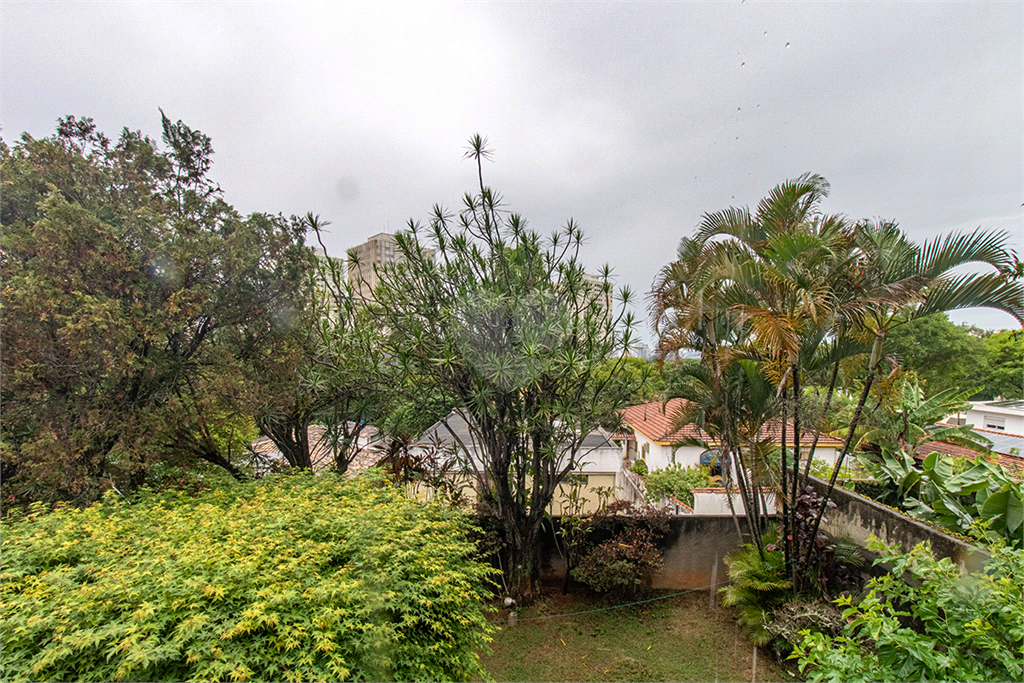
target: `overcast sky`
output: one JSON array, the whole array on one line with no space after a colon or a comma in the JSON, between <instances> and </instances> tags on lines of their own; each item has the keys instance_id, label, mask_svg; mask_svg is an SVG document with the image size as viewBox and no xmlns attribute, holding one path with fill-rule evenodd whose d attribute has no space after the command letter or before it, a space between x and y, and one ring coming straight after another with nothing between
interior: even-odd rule
<instances>
[{"instance_id":1,"label":"overcast sky","mask_svg":"<svg viewBox=\"0 0 1024 683\"><path fill-rule=\"evenodd\" d=\"M425 222L435 202L454 208L475 183L475 168L462 158L469 135L483 133L495 153L484 178L536 229L546 234L573 217L589 235L584 257L591 271L609 262L619 282L642 296L704 213L735 205L754 205L772 186L808 171L826 176L833 187L825 211L895 220L916 240L978 227L1006 230L1013 248L1024 253L1024 2L1002 2L496 2L450 3L146 2L15 2L1 1L0 126L8 144L25 131L36 137L51 134L60 115L90 116L112 138L125 126L159 138L159 108L211 136L216 151L212 175L238 210L319 215L332 223L327 244L335 256L376 232L400 230L411 217ZM973 311L950 317L989 328L1018 327L1006 314Z\"/></svg>"}]
</instances>

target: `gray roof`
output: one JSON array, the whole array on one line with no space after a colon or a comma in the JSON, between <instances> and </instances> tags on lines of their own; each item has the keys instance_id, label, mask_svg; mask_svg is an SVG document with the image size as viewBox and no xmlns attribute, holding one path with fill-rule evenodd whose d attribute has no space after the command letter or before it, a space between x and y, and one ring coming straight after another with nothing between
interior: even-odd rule
<instances>
[{"instance_id":1,"label":"gray roof","mask_svg":"<svg viewBox=\"0 0 1024 683\"><path fill-rule=\"evenodd\" d=\"M999 430L987 429L975 427L972 431L992 441L991 451L1005 455L1011 455L1011 449L1017 449L1017 456L1024 456L1024 436L1004 432Z\"/></svg>"},{"instance_id":2,"label":"gray roof","mask_svg":"<svg viewBox=\"0 0 1024 683\"><path fill-rule=\"evenodd\" d=\"M468 446L473 442L469 427L464 418L457 413L453 413L447 419L448 429L440 422L430 428L420 439L420 443L433 443L438 442L443 446L451 446L455 444L449 429L453 432ZM584 439L581 450L590 450L600 448L619 448L611 441L609 433L600 428L588 434Z\"/></svg>"}]
</instances>

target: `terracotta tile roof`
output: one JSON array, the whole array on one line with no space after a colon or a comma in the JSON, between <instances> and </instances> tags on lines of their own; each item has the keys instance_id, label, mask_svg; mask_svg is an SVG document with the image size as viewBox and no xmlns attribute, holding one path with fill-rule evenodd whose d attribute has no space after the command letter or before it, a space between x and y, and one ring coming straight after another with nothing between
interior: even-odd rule
<instances>
[{"instance_id":1,"label":"terracotta tile roof","mask_svg":"<svg viewBox=\"0 0 1024 683\"><path fill-rule=\"evenodd\" d=\"M1008 455L998 454L997 463L1005 468L1010 475L1018 481L1024 480L1024 458Z\"/></svg>"},{"instance_id":2,"label":"terracotta tile roof","mask_svg":"<svg viewBox=\"0 0 1024 683\"><path fill-rule=\"evenodd\" d=\"M978 432L984 434L990 434L1000 436L1009 436L1024 439L1024 435L1007 432L1003 430L998 430L978 427L972 427L972 431Z\"/></svg>"},{"instance_id":3,"label":"terracotta tile roof","mask_svg":"<svg viewBox=\"0 0 1024 683\"><path fill-rule=\"evenodd\" d=\"M708 435L702 430L691 424L676 430L672 429L673 416L685 403L684 399L671 399L665 406L659 401L628 407L622 411L623 420L631 427L656 443L667 444L680 441L686 438L693 438L709 441ZM776 420L766 424L762 430L762 435L766 438L772 438L777 442L781 442L781 421ZM824 446L842 445L842 440L822 433L817 444ZM809 445L814 437L814 432L804 432L800 441ZM792 443L792 422L787 420L787 442Z\"/></svg>"},{"instance_id":4,"label":"terracotta tile roof","mask_svg":"<svg viewBox=\"0 0 1024 683\"><path fill-rule=\"evenodd\" d=\"M314 473L320 473L328 469L332 465L334 457L330 442L327 438L327 427L320 425L310 425L307 429L307 437L310 444L310 459ZM382 455L370 446L363 446L357 453L350 462L345 476L353 476L363 470L376 465ZM284 461L284 457L275 443L267 437L261 437L249 446L253 452L266 459L279 460ZM378 431L371 426L363 427L360 436L360 442L373 441Z\"/></svg>"},{"instance_id":5,"label":"terracotta tile roof","mask_svg":"<svg viewBox=\"0 0 1024 683\"><path fill-rule=\"evenodd\" d=\"M923 459L932 452L935 451L954 457L967 457L972 459L982 454L974 450L960 445L942 441L933 441L924 444L916 448L913 455L917 459Z\"/></svg>"}]
</instances>

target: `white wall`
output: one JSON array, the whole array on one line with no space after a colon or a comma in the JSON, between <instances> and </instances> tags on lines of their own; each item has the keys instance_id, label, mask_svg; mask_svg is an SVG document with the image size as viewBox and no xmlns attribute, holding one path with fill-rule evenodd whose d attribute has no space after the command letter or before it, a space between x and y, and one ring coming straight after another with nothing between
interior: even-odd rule
<instances>
[{"instance_id":1,"label":"white wall","mask_svg":"<svg viewBox=\"0 0 1024 683\"><path fill-rule=\"evenodd\" d=\"M694 497L694 514L715 515L731 515L732 511L729 506L728 497L724 489L699 489L693 491ZM745 514L742 497L735 491L732 495L732 503L738 515ZM765 492L765 500L768 514L775 514L775 502L774 495Z\"/></svg>"},{"instance_id":2,"label":"white wall","mask_svg":"<svg viewBox=\"0 0 1024 683\"><path fill-rule=\"evenodd\" d=\"M966 424L972 424L976 427L981 428L995 429L1014 434L1024 434L1024 413L1019 409L1006 408L997 406L991 406L984 403L974 403L971 410L965 414Z\"/></svg>"}]
</instances>

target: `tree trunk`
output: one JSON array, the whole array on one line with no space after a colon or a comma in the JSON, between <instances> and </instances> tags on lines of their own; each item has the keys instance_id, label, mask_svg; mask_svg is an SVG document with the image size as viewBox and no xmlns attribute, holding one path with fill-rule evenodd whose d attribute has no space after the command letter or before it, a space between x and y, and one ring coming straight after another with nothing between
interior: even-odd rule
<instances>
[{"instance_id":1,"label":"tree trunk","mask_svg":"<svg viewBox=\"0 0 1024 683\"><path fill-rule=\"evenodd\" d=\"M780 495L782 507L782 520L783 524L782 537L786 567L790 568L792 560L792 535L790 525L790 517L788 500L787 455L787 418L788 412L785 406L787 392L786 390L788 382L784 380L782 387L781 437L780 486Z\"/></svg>"},{"instance_id":2,"label":"tree trunk","mask_svg":"<svg viewBox=\"0 0 1024 683\"><path fill-rule=\"evenodd\" d=\"M799 475L800 451L800 402L799 369L796 363L793 363L793 402L794 442L790 505L790 512L791 518L790 527L793 538L793 564L791 568L791 577L795 588L799 589L798 562L800 555L800 538L797 527L796 508Z\"/></svg>"},{"instance_id":3,"label":"tree trunk","mask_svg":"<svg viewBox=\"0 0 1024 683\"><path fill-rule=\"evenodd\" d=\"M806 486L809 477L811 465L815 454L821 431L822 423L819 421L805 466L803 474L803 481ZM837 360L834 365L831 380L828 389L822 415L823 421L829 409L838 377L841 362Z\"/></svg>"},{"instance_id":4,"label":"tree trunk","mask_svg":"<svg viewBox=\"0 0 1024 683\"><path fill-rule=\"evenodd\" d=\"M823 500L812 530L811 538L816 538L824 512L833 490L844 459L849 451L855 431L875 377L881 353L882 344L884 340L884 334L876 335L873 347L868 375L860 398L854 413L842 451L837 459ZM803 562L809 561L810 546Z\"/></svg>"},{"instance_id":5,"label":"tree trunk","mask_svg":"<svg viewBox=\"0 0 1024 683\"><path fill-rule=\"evenodd\" d=\"M291 466L302 469L312 469L308 437L309 416L303 413L288 414L284 419L262 418L259 422L259 429L260 433L271 439Z\"/></svg>"}]
</instances>

